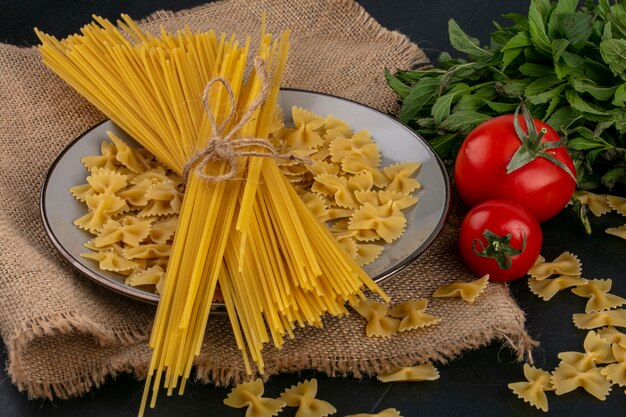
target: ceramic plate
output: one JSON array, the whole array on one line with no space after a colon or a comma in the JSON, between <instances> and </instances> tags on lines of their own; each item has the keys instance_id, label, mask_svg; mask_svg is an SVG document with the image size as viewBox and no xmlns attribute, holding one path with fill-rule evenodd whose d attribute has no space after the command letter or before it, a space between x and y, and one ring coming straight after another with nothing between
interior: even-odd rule
<instances>
[{"instance_id":1,"label":"ceramic plate","mask_svg":"<svg viewBox=\"0 0 626 417\"><path fill-rule=\"evenodd\" d=\"M431 245L442 229L447 216L450 203L450 184L442 162L425 140L391 117L361 104L333 96L306 91L281 89L280 103L288 120L293 106L299 106L324 116L331 114L346 121L354 130L368 130L379 146L383 157L382 166L400 162L418 162L423 164L415 176L423 186L415 195L420 199L417 204L405 212L408 220L405 234L391 245L386 245L384 252L378 260L364 268L377 282L388 278L412 262ZM156 303L159 296L139 288L135 288L125 285L123 276L99 270L95 262L78 256L87 250L82 246L92 236L73 225L73 221L87 212L85 206L73 198L68 190L72 186L85 183L87 173L80 160L83 156L99 154L101 141L108 139L105 131L110 130L131 144L136 145L127 135L111 122L107 121L96 126L82 135L64 149L50 168L41 193L41 211L44 225L49 236L55 246L70 263L89 278L115 291L139 300Z\"/></svg>"}]
</instances>

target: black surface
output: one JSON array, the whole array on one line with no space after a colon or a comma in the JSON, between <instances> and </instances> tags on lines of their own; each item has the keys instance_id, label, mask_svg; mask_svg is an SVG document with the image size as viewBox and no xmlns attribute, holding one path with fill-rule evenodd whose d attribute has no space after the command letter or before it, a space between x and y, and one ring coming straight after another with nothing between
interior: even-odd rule
<instances>
[{"instance_id":1,"label":"black surface","mask_svg":"<svg viewBox=\"0 0 626 417\"><path fill-rule=\"evenodd\" d=\"M308 377L317 376L319 384L319 396L335 405L339 416L364 412L375 412L394 406L406 417L429 416L523 416L546 415L519 400L507 387L507 383L523 380L522 365L514 361L511 352L495 343L482 349L465 353L459 359L438 367L442 377L434 382L383 384L371 379L332 379L310 373L274 377L266 386L267 396L276 396L284 389ZM492 20L502 21L500 14L510 12L526 12L528 1L465 0L444 0L440 1L412 0L391 1L361 0L361 4L384 26L401 31L422 47L432 59L450 46L447 37L447 20L452 16L470 34L487 44ZM34 44L33 25L61 37L73 32L89 20L92 13L114 18L124 11L136 19L158 9L180 9L202 3L197 1L95 1L69 2L0 0L0 41L23 45ZM626 297L626 241L603 233L604 227L622 225L626 219L615 214L591 221L596 227L592 237L586 237L571 213L566 211L543 225L544 243L542 253L548 260L567 250L577 254L583 262L583 273L586 278L613 278L613 292ZM0 416L135 416L143 383L124 375L79 399L65 401L29 400L12 385L3 371L0 375ZM551 371L558 363L557 352L571 350L580 351L586 332L574 328L571 319L573 313L584 311L585 300L565 291L545 303L530 293L524 280L510 284L513 294L526 313L529 333L541 342L541 348L535 352L537 365ZM184 397L160 397L156 410L149 412L149 416L244 416L243 410L230 409L222 404L228 390L191 383ZM606 401L601 402L580 389L563 396L548 395L551 416L626 416L626 396L623 389L615 386ZM293 409L288 409L280 416L294 416ZM6 359L5 350L1 347L3 363Z\"/></svg>"}]
</instances>

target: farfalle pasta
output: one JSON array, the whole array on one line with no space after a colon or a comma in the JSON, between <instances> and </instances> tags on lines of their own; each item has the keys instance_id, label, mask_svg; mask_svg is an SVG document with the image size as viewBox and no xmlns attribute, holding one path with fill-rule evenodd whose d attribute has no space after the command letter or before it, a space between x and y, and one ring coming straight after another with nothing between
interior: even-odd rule
<instances>
[{"instance_id":1,"label":"farfalle pasta","mask_svg":"<svg viewBox=\"0 0 626 417\"><path fill-rule=\"evenodd\" d=\"M583 204L587 206L592 213L597 217L607 213L612 209L608 201L607 195L601 194L597 194L586 191L576 191L573 196L573 198L579 201Z\"/></svg>"},{"instance_id":2,"label":"farfalle pasta","mask_svg":"<svg viewBox=\"0 0 626 417\"><path fill-rule=\"evenodd\" d=\"M401 320L398 330L401 332L409 330L431 326L439 323L441 319L425 312L428 302L427 300L423 299L419 300L412 300L397 304L387 312L389 315L401 319Z\"/></svg>"},{"instance_id":3,"label":"farfalle pasta","mask_svg":"<svg viewBox=\"0 0 626 417\"><path fill-rule=\"evenodd\" d=\"M574 366L567 363L561 363L555 370L552 375L551 381L557 395L565 394L581 387L589 393L600 400L604 401L611 390L611 384L601 373L601 368L593 368L583 371L580 370Z\"/></svg>"},{"instance_id":4,"label":"farfalle pasta","mask_svg":"<svg viewBox=\"0 0 626 417\"><path fill-rule=\"evenodd\" d=\"M450 284L445 285L439 288L433 293L433 297L438 298L460 298L472 304L477 299L480 294L482 294L488 285L489 275L486 275L481 278L470 282L456 281Z\"/></svg>"},{"instance_id":5,"label":"farfalle pasta","mask_svg":"<svg viewBox=\"0 0 626 417\"><path fill-rule=\"evenodd\" d=\"M131 286L137 287L140 286L154 286L156 292L160 294L162 290L163 283L165 276L165 271L160 265L156 265L146 269L139 269L137 270L126 278L125 283Z\"/></svg>"},{"instance_id":6,"label":"farfalle pasta","mask_svg":"<svg viewBox=\"0 0 626 417\"><path fill-rule=\"evenodd\" d=\"M537 280L541 280L557 274L560 275L577 276L581 276L581 264L576 256L568 252L564 252L553 261L549 262L544 261L535 263L530 269L528 273L531 277Z\"/></svg>"},{"instance_id":7,"label":"farfalle pasta","mask_svg":"<svg viewBox=\"0 0 626 417\"><path fill-rule=\"evenodd\" d=\"M95 247L103 247L118 243L123 243L135 247L139 245L150 233L152 220L143 219L133 216L125 216L121 221L109 220L102 228L93 242Z\"/></svg>"},{"instance_id":8,"label":"farfalle pasta","mask_svg":"<svg viewBox=\"0 0 626 417\"><path fill-rule=\"evenodd\" d=\"M623 225L618 227L604 229L606 230L604 231L608 234L619 237L623 239L626 239L626 225Z\"/></svg>"},{"instance_id":9,"label":"farfalle pasta","mask_svg":"<svg viewBox=\"0 0 626 417\"><path fill-rule=\"evenodd\" d=\"M130 210L125 200L113 194L105 193L100 194L95 194L87 196L85 200L89 210L86 214L75 220L74 224L82 229L92 232L97 232L110 220L117 215Z\"/></svg>"},{"instance_id":10,"label":"farfalle pasta","mask_svg":"<svg viewBox=\"0 0 626 417\"><path fill-rule=\"evenodd\" d=\"M579 296L589 298L585 310L586 313L608 310L621 306L626 303L626 299L609 293L612 285L612 279L592 279L594 280L589 280L587 284L578 286L572 289L573 293Z\"/></svg>"},{"instance_id":11,"label":"farfalle pasta","mask_svg":"<svg viewBox=\"0 0 626 417\"><path fill-rule=\"evenodd\" d=\"M324 120L319 116L307 110L294 106L292 109L292 117L295 127L291 131L287 137L287 142L291 147L298 148L306 148L304 149L316 148L322 145L324 141L318 130L323 126Z\"/></svg>"},{"instance_id":12,"label":"farfalle pasta","mask_svg":"<svg viewBox=\"0 0 626 417\"><path fill-rule=\"evenodd\" d=\"M549 372L534 367L528 364L524 364L523 371L527 381L517 382L508 384L508 388L512 390L518 397L533 406L545 412L548 412L548 401L545 392L554 390L551 381L551 376Z\"/></svg>"},{"instance_id":13,"label":"farfalle pasta","mask_svg":"<svg viewBox=\"0 0 626 417\"><path fill-rule=\"evenodd\" d=\"M88 183L94 191L94 192L99 194L103 193L114 194L124 188L127 184L128 176L119 173L114 170L103 168L93 168L91 173L87 178Z\"/></svg>"},{"instance_id":14,"label":"farfalle pasta","mask_svg":"<svg viewBox=\"0 0 626 417\"><path fill-rule=\"evenodd\" d=\"M440 376L438 370L431 364L422 364L417 366L397 368L376 376L378 380L385 383L390 382L413 381L411 382L424 381L430 381L438 379Z\"/></svg>"},{"instance_id":15,"label":"farfalle pasta","mask_svg":"<svg viewBox=\"0 0 626 417\"><path fill-rule=\"evenodd\" d=\"M370 241L372 232L375 232L376 239L380 238L389 243L397 239L403 234L407 222L406 218L400 210L394 209L391 202L384 205L375 206L367 201L363 206L356 210L352 216L348 225L348 229L358 231L357 239ZM363 237L365 233L369 233L367 238Z\"/></svg>"},{"instance_id":16,"label":"farfalle pasta","mask_svg":"<svg viewBox=\"0 0 626 417\"><path fill-rule=\"evenodd\" d=\"M276 160L283 174L287 177L309 209L319 220L326 222L340 244L361 266L374 262L384 250L385 245L399 239L405 231L407 221L404 212L418 203L418 198L411 194L422 187L413 177L419 169L420 163L398 163L385 167L380 167L381 157L380 150L367 130L355 131L346 122L331 115L324 117L294 106L291 110L294 127L286 127L280 112L272 123L270 139L280 151L312 159L310 165L284 160ZM109 141L101 142L99 155L85 156L80 160L89 172L86 183L72 187L70 191L75 198L86 205L88 212L74 222L77 226L94 234L92 249L104 253L111 244L120 244L124 250L111 255L92 255L111 270L123 264L121 272L129 285L151 281L137 274L146 269L141 263L142 259L165 268L169 254L167 246L171 246L181 206L184 188L181 179L162 165L144 149L131 147L116 135L108 131Z\"/></svg>"},{"instance_id":17,"label":"farfalle pasta","mask_svg":"<svg viewBox=\"0 0 626 417\"><path fill-rule=\"evenodd\" d=\"M594 331L589 331L583 343L584 352L562 352L558 354L558 358L563 362L573 366L582 371L586 371L597 366L595 364L604 364L611 363L615 361L610 345Z\"/></svg>"},{"instance_id":18,"label":"farfalle pasta","mask_svg":"<svg viewBox=\"0 0 626 417\"><path fill-rule=\"evenodd\" d=\"M280 400L284 401L288 407L298 407L294 417L324 417L336 413L336 408L326 401L316 398L318 386L315 377L310 380L306 380L284 391L280 396Z\"/></svg>"},{"instance_id":19,"label":"farfalle pasta","mask_svg":"<svg viewBox=\"0 0 626 417\"><path fill-rule=\"evenodd\" d=\"M609 343L618 345L621 347L626 349L626 333L621 332L613 326L608 326L597 330L597 334Z\"/></svg>"},{"instance_id":20,"label":"farfalle pasta","mask_svg":"<svg viewBox=\"0 0 626 417\"><path fill-rule=\"evenodd\" d=\"M626 310L620 309L613 310L590 313L577 313L573 315L573 321L576 327L583 329L594 329L606 326L626 327Z\"/></svg>"},{"instance_id":21,"label":"farfalle pasta","mask_svg":"<svg viewBox=\"0 0 626 417\"><path fill-rule=\"evenodd\" d=\"M607 380L613 384L616 384L622 387L626 386L626 348L623 347L617 344L612 344L612 352L616 362L608 365L601 369L601 374L607 378Z\"/></svg>"},{"instance_id":22,"label":"farfalle pasta","mask_svg":"<svg viewBox=\"0 0 626 417\"><path fill-rule=\"evenodd\" d=\"M624 216L626 216L626 198L610 195L606 197L606 199L609 207Z\"/></svg>"},{"instance_id":23,"label":"farfalle pasta","mask_svg":"<svg viewBox=\"0 0 626 417\"><path fill-rule=\"evenodd\" d=\"M388 306L387 304L367 300L369 301L363 301L353 307L357 312L367 320L366 331L366 336L371 337L390 337L397 332L401 321L387 316Z\"/></svg>"},{"instance_id":24,"label":"farfalle pasta","mask_svg":"<svg viewBox=\"0 0 626 417\"><path fill-rule=\"evenodd\" d=\"M223 402L227 406L235 408L242 408L247 407L245 417L267 417L276 416L286 405L285 401L281 399L275 399L262 397L264 390L263 381L259 378L253 381L242 383L234 387Z\"/></svg>"},{"instance_id":25,"label":"farfalle pasta","mask_svg":"<svg viewBox=\"0 0 626 417\"><path fill-rule=\"evenodd\" d=\"M118 273L126 277L125 282L129 285L159 292L170 251L182 199L182 183L178 176L170 172L143 149L133 148L109 131L109 138L114 143L103 141L100 147L101 155L83 157L81 161L90 172L86 179L87 183L73 187L69 190L75 198L86 205L88 212L74 222L77 226L93 234L94 238L84 246L94 252L81 253L82 257L94 260L100 269Z\"/></svg>"},{"instance_id":26,"label":"farfalle pasta","mask_svg":"<svg viewBox=\"0 0 626 417\"><path fill-rule=\"evenodd\" d=\"M272 135L271 139L280 151L307 157L313 162L309 165L296 164L290 161L277 161L283 173L287 176L309 208L319 220L327 223L331 230L361 266L373 262L384 251L384 244L393 242L403 235L406 227L406 217L404 211L418 203L418 198L412 194L421 189L421 185L414 177L419 169L420 163L398 163L385 167L380 167L381 157L379 148L367 130L354 131L347 123L331 115L324 117L294 106L291 110L294 127L282 127ZM346 239L345 231L354 231L357 250L355 255L353 244Z\"/></svg>"},{"instance_id":27,"label":"farfalle pasta","mask_svg":"<svg viewBox=\"0 0 626 417\"><path fill-rule=\"evenodd\" d=\"M421 165L418 163L398 163L384 168L383 171L389 180L390 181L386 188L387 191L397 192L403 194L408 194L422 187L421 185L417 180L412 177Z\"/></svg>"},{"instance_id":28,"label":"farfalle pasta","mask_svg":"<svg viewBox=\"0 0 626 417\"><path fill-rule=\"evenodd\" d=\"M85 258L92 259L98 262L98 265L101 270L121 273L131 271L139 267L139 264L124 257L119 253L114 250L107 250L109 251L80 253L80 256Z\"/></svg>"},{"instance_id":29,"label":"farfalle pasta","mask_svg":"<svg viewBox=\"0 0 626 417\"><path fill-rule=\"evenodd\" d=\"M553 297L559 292L568 288L582 286L588 282L586 279L575 276L561 275L554 278L545 278L540 280L533 277L529 278L528 283L530 290L536 295L545 301L549 301Z\"/></svg>"}]
</instances>

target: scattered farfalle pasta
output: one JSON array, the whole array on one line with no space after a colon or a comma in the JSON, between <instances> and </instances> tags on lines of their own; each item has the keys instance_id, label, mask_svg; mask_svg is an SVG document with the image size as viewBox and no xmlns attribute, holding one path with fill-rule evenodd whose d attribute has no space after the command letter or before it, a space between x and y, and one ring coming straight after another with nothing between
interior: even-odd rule
<instances>
[{"instance_id":1,"label":"scattered farfalle pasta","mask_svg":"<svg viewBox=\"0 0 626 417\"><path fill-rule=\"evenodd\" d=\"M624 216L626 216L626 198L610 195L606 197L607 201L609 207Z\"/></svg>"},{"instance_id":2,"label":"scattered farfalle pasta","mask_svg":"<svg viewBox=\"0 0 626 417\"><path fill-rule=\"evenodd\" d=\"M597 334L604 339L609 343L618 345L621 347L626 349L626 333L621 332L613 326L608 326L597 330Z\"/></svg>"},{"instance_id":3,"label":"scattered farfalle pasta","mask_svg":"<svg viewBox=\"0 0 626 417\"><path fill-rule=\"evenodd\" d=\"M554 387L552 386L550 373L541 369L536 368L528 364L524 364L523 371L527 381L517 382L508 384L508 387L521 399L535 407L545 412L548 412L548 402L545 391L553 391Z\"/></svg>"},{"instance_id":4,"label":"scattered farfalle pasta","mask_svg":"<svg viewBox=\"0 0 626 417\"><path fill-rule=\"evenodd\" d=\"M579 259L574 255L568 252L564 252L551 262L537 262L531 267L528 273L531 277L537 280L542 280L556 274L561 275L576 276L580 276L582 271Z\"/></svg>"},{"instance_id":5,"label":"scattered farfalle pasta","mask_svg":"<svg viewBox=\"0 0 626 417\"><path fill-rule=\"evenodd\" d=\"M288 407L299 407L294 417L324 417L336 413L337 409L328 402L316 398L318 386L315 377L310 380L306 380L286 390L280 395L280 399L285 402Z\"/></svg>"},{"instance_id":6,"label":"scattered farfalle pasta","mask_svg":"<svg viewBox=\"0 0 626 417\"><path fill-rule=\"evenodd\" d=\"M587 284L578 286L578 287L571 289L573 293L579 296L589 298L585 310L586 313L608 310L621 306L626 303L626 299L609 293L612 285L612 279L595 279L593 280L589 280Z\"/></svg>"},{"instance_id":7,"label":"scattered farfalle pasta","mask_svg":"<svg viewBox=\"0 0 626 417\"><path fill-rule=\"evenodd\" d=\"M387 316L388 306L386 303L382 303L368 300L366 301L362 301L357 305L353 307L356 311L368 321L366 328L366 336L371 337L390 337L397 332L401 321Z\"/></svg>"},{"instance_id":8,"label":"scattered farfalle pasta","mask_svg":"<svg viewBox=\"0 0 626 417\"><path fill-rule=\"evenodd\" d=\"M393 369L388 372L377 375L378 380L385 383L390 382L410 381L414 382L421 381L430 381L438 379L440 375L437 369L431 364L423 364L410 367L405 367Z\"/></svg>"},{"instance_id":9,"label":"scattered farfalle pasta","mask_svg":"<svg viewBox=\"0 0 626 417\"><path fill-rule=\"evenodd\" d=\"M623 347L615 343L612 346L612 352L615 359L617 363L613 363L608 365L601 369L601 374L605 376L610 383L616 384L622 387L626 385L626 348Z\"/></svg>"},{"instance_id":10,"label":"scattered farfalle pasta","mask_svg":"<svg viewBox=\"0 0 626 417\"><path fill-rule=\"evenodd\" d=\"M346 415L345 417L402 417L402 416L399 411L394 408L390 408L386 409L381 411L381 412L374 414L362 413L350 415Z\"/></svg>"},{"instance_id":11,"label":"scattered farfalle pasta","mask_svg":"<svg viewBox=\"0 0 626 417\"><path fill-rule=\"evenodd\" d=\"M531 291L536 295L546 301L548 301L555 296L558 292L568 288L582 286L589 282L583 278L575 276L560 275L560 276L553 278L545 278L540 280L532 277L528 279L528 284Z\"/></svg>"},{"instance_id":12,"label":"scattered farfalle pasta","mask_svg":"<svg viewBox=\"0 0 626 417\"><path fill-rule=\"evenodd\" d=\"M551 381L557 395L565 394L581 387L598 399L603 401L611 390L611 384L601 373L601 368L592 368L582 371L572 365L562 362L555 370L552 375Z\"/></svg>"},{"instance_id":13,"label":"scattered farfalle pasta","mask_svg":"<svg viewBox=\"0 0 626 417\"><path fill-rule=\"evenodd\" d=\"M412 300L400 303L396 305L388 311L388 315L401 319L398 330L400 332L431 326L439 323L441 319L425 312L428 302L425 298L420 300Z\"/></svg>"},{"instance_id":14,"label":"scattered farfalle pasta","mask_svg":"<svg viewBox=\"0 0 626 417\"><path fill-rule=\"evenodd\" d=\"M585 339L583 345L585 352L562 352L558 354L558 358L563 362L573 366L582 371L586 371L597 366L595 364L604 364L611 363L615 361L610 345L594 331L589 331Z\"/></svg>"},{"instance_id":15,"label":"scattered farfalle pasta","mask_svg":"<svg viewBox=\"0 0 626 417\"><path fill-rule=\"evenodd\" d=\"M552 262L545 262L545 258L539 257L529 272L529 286L532 292L547 301L564 288L574 287L571 292L581 297L589 298L584 313L573 314L573 322L577 328L589 330L583 344L584 352L562 352L557 355L562 361L552 373L551 382L556 395L562 395L581 387L600 400L605 400L613 384L626 385L626 367L623 363L626 356L626 335L614 327L626 327L626 310L616 308L626 303L626 299L609 293L612 285L612 279L597 279L587 280L580 277L582 269L581 264L576 255L565 252ZM508 385L519 397L547 412L547 399L544 393L539 394L536 387L523 383L517 383ZM578 195L584 197L584 204L590 205L603 212L602 202L611 196L591 196L586 193ZM526 387L533 396L533 400L526 399L518 390ZM540 402L533 403L537 396L542 397ZM547 278L555 274L561 274L557 278ZM605 365L602 369L596 365ZM527 364L524 368L526 374Z\"/></svg>"},{"instance_id":16,"label":"scattered farfalle pasta","mask_svg":"<svg viewBox=\"0 0 626 417\"><path fill-rule=\"evenodd\" d=\"M609 326L626 327L626 310L621 309L612 310L590 313L579 313L573 314L573 321L576 327L587 330L601 328L599 327Z\"/></svg>"},{"instance_id":17,"label":"scattered farfalle pasta","mask_svg":"<svg viewBox=\"0 0 626 417\"><path fill-rule=\"evenodd\" d=\"M223 402L227 406L235 408L242 408L247 407L245 417L267 417L276 416L287 404L281 399L275 399L262 397L264 390L263 381L259 378L253 381L242 383L234 387Z\"/></svg>"},{"instance_id":18,"label":"scattered farfalle pasta","mask_svg":"<svg viewBox=\"0 0 626 417\"><path fill-rule=\"evenodd\" d=\"M470 282L456 281L450 284L445 285L439 288L433 293L433 297L437 298L450 297L458 297L472 304L477 299L479 295L483 293L487 286L489 279L489 275L486 275L481 278Z\"/></svg>"},{"instance_id":19,"label":"scattered farfalle pasta","mask_svg":"<svg viewBox=\"0 0 626 417\"><path fill-rule=\"evenodd\" d=\"M597 217L598 217L612 210L608 200L607 195L601 194L597 194L586 191L581 191L574 192L573 198L579 201L583 204L587 206L592 213Z\"/></svg>"},{"instance_id":20,"label":"scattered farfalle pasta","mask_svg":"<svg viewBox=\"0 0 626 417\"><path fill-rule=\"evenodd\" d=\"M618 227L610 228L605 229L605 232L608 234L619 237L623 239L626 239L626 224Z\"/></svg>"}]
</instances>

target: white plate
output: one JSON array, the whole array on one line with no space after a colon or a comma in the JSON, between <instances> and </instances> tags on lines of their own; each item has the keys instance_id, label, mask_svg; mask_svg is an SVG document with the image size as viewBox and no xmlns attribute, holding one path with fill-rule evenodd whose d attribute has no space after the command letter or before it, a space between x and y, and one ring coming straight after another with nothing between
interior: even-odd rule
<instances>
[{"instance_id":1,"label":"white plate","mask_svg":"<svg viewBox=\"0 0 626 417\"><path fill-rule=\"evenodd\" d=\"M383 166L399 162L418 162L423 165L415 176L423 186L417 193L420 202L405 212L408 220L405 234L393 244L387 246L379 259L364 268L377 282L388 278L410 264L430 246L441 231L447 217L450 203L450 184L442 162L425 140L391 117L359 103L328 95L306 91L285 89L280 93L280 103L289 124L292 105L299 106L324 116L331 114L346 121L354 130L368 130L381 149ZM107 139L106 131L111 130L117 135L133 144L132 139L111 122L107 121L96 126L82 135L64 149L50 168L41 193L41 212L45 228L53 244L70 263L89 278L113 290L136 299L154 303L158 302L158 295L125 285L123 276L99 270L95 262L79 257L80 253L85 252L84 243L91 238L90 234L75 227L73 221L87 212L85 206L73 198L68 190L72 186L85 183L87 173L80 160L83 156L99 154L101 142Z\"/></svg>"}]
</instances>

